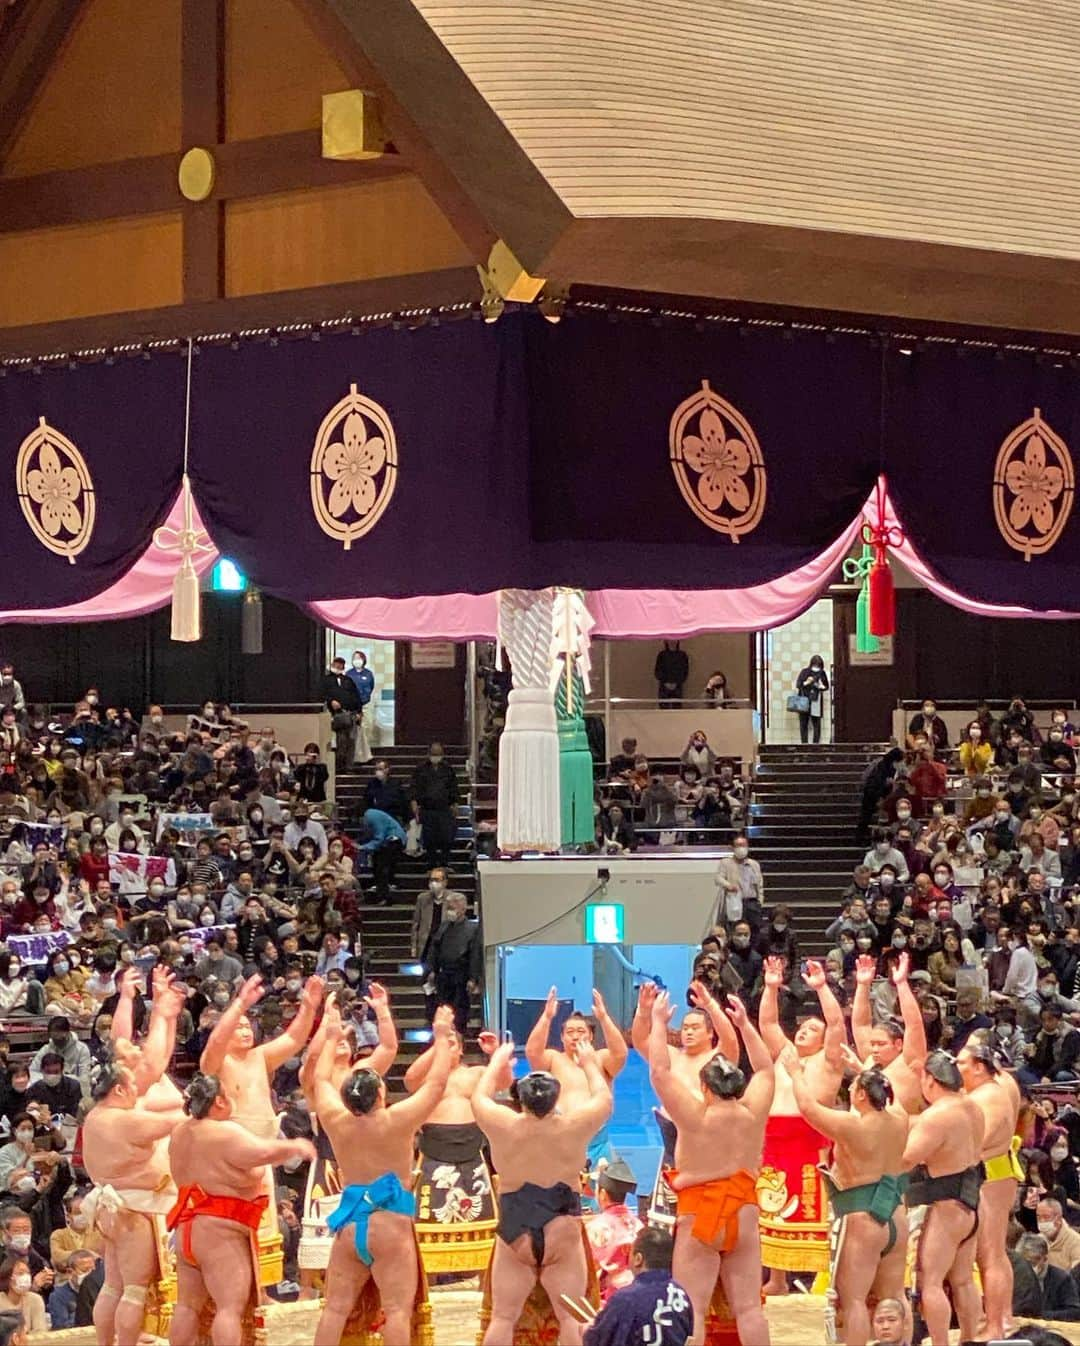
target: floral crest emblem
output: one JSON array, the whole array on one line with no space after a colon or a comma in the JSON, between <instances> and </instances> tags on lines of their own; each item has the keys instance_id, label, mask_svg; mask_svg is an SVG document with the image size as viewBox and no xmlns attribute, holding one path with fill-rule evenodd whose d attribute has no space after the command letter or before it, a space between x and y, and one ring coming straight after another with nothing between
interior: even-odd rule
<instances>
[{"instance_id":1,"label":"floral crest emblem","mask_svg":"<svg viewBox=\"0 0 1080 1346\"><path fill-rule=\"evenodd\" d=\"M315 440L310 467L311 496L314 515L323 531L343 544L346 551L377 524L389 503L395 487L398 468L396 439L389 415L379 404L359 393L354 383L348 395L335 405L322 421Z\"/></svg>"},{"instance_id":2,"label":"floral crest emblem","mask_svg":"<svg viewBox=\"0 0 1080 1346\"><path fill-rule=\"evenodd\" d=\"M77 446L41 416L38 425L22 442L16 459L16 488L23 515L37 540L54 554L65 557L71 565L89 543L94 526L96 509L94 486L86 463Z\"/></svg>"},{"instance_id":3,"label":"floral crest emblem","mask_svg":"<svg viewBox=\"0 0 1080 1346\"><path fill-rule=\"evenodd\" d=\"M681 495L699 519L709 527L728 536L733 543L757 528L765 509L767 478L760 447L752 426L737 408L716 394L705 379L700 390L680 404L672 416L669 428L669 447L672 467Z\"/></svg>"},{"instance_id":4,"label":"floral crest emblem","mask_svg":"<svg viewBox=\"0 0 1080 1346\"><path fill-rule=\"evenodd\" d=\"M1033 415L1014 429L1002 443L995 465L993 484L993 502L997 526L1007 544L1024 555L1025 561L1049 551L1058 540L1071 513L1074 494L1074 469L1068 447L1041 416L1039 408L1035 408Z\"/></svg>"}]
</instances>

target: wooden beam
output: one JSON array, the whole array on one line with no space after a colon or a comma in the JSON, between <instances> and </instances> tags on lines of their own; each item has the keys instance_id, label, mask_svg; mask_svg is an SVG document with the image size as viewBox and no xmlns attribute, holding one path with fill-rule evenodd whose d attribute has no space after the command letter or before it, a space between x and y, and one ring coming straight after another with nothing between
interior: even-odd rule
<instances>
[{"instance_id":1,"label":"wooden beam","mask_svg":"<svg viewBox=\"0 0 1080 1346\"><path fill-rule=\"evenodd\" d=\"M368 25L365 6L369 0L291 0L311 28L335 56L353 84L377 94L384 123L394 146L411 164L424 185L471 252L476 262L485 265L499 232L471 195L453 166L441 154L428 126L422 127L398 93L398 73L387 70L365 50L365 35ZM452 79L457 95L466 96L467 112L451 109L448 98L445 111L459 126L461 114L471 119L468 128L478 135L498 119L427 26L420 21L422 32L410 25L410 35L419 38L420 46L410 46L409 38L402 38L403 62L419 61L414 77L421 84L433 77L438 84L436 126L442 113L440 98L444 82ZM389 14L376 21L394 26L419 17L408 0L392 0ZM516 144L502 128L511 145Z\"/></svg>"},{"instance_id":2,"label":"wooden beam","mask_svg":"<svg viewBox=\"0 0 1080 1346\"><path fill-rule=\"evenodd\" d=\"M236 332L296 323L314 323L344 317L442 308L480 301L481 287L474 267L466 267L273 293L264 295L190 303L154 309L0 329L0 359L40 356L212 334Z\"/></svg>"},{"instance_id":3,"label":"wooden beam","mask_svg":"<svg viewBox=\"0 0 1080 1346\"><path fill-rule=\"evenodd\" d=\"M0 179L0 233L75 224L176 210L182 202L177 183L178 154L170 153L19 178ZM306 130L223 144L213 149L217 170L211 201L215 202L400 176L410 170L395 153L370 161L334 161L321 158L321 131Z\"/></svg>"},{"instance_id":4,"label":"wooden beam","mask_svg":"<svg viewBox=\"0 0 1080 1346\"><path fill-rule=\"evenodd\" d=\"M182 0L181 23L181 140L183 151L195 146L211 149L224 139L225 101L225 0ZM201 202L182 201L182 237L183 297L188 302L213 299L224 295L225 256L224 233L224 208L221 201L212 197Z\"/></svg>"},{"instance_id":5,"label":"wooden beam","mask_svg":"<svg viewBox=\"0 0 1080 1346\"><path fill-rule=\"evenodd\" d=\"M0 52L0 165L4 161L23 126L33 100L60 48L79 15L86 0L24 0L11 17Z\"/></svg>"}]
</instances>

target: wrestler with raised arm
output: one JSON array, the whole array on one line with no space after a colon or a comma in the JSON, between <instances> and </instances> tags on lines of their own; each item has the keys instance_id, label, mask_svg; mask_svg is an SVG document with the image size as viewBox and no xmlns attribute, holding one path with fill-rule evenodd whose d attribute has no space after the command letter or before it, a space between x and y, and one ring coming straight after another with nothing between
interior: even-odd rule
<instances>
[{"instance_id":1,"label":"wrestler with raised arm","mask_svg":"<svg viewBox=\"0 0 1080 1346\"><path fill-rule=\"evenodd\" d=\"M957 1055L957 1064L967 1096L981 1109L985 1127L981 1157L984 1177L979 1200L976 1254L985 1301L986 1339L1005 1338L1005 1320L1010 1317L1013 1297L1013 1271L1006 1247L1006 1234L1019 1180L1024 1177L1017 1155L1020 1143L1016 1133L1021 1102L1019 1088L1011 1075L999 1069L989 1046L969 1042Z\"/></svg>"},{"instance_id":2,"label":"wrestler with raised arm","mask_svg":"<svg viewBox=\"0 0 1080 1346\"><path fill-rule=\"evenodd\" d=\"M174 1112L183 1107L183 1095L166 1073L175 1049L177 1018L187 1002L186 990L165 967L157 966L152 973L153 999L148 1032L140 1045L134 1042L133 1009L140 979L138 971L129 966L118 980L119 995L110 1036L116 1061L132 1069L141 1108L156 1111L164 1110Z\"/></svg>"},{"instance_id":3,"label":"wrestler with raised arm","mask_svg":"<svg viewBox=\"0 0 1080 1346\"><path fill-rule=\"evenodd\" d=\"M357 1067L337 1090L332 1083L337 1045L343 1030L336 1004L326 1010L326 1038L315 1073L315 1094L318 1120L329 1136L345 1183L340 1203L327 1222L336 1235L327 1274L325 1305L314 1337L314 1346L338 1346L344 1327L369 1276L375 1280L386 1321L382 1331L387 1346L408 1346L419 1273L413 1226L414 1202L410 1190L415 1132L429 1117L442 1096L450 1070L449 1038L453 1016L442 1009L436 1013L434 1027L434 1058L426 1080L411 1097L387 1107L383 1079L370 1068Z\"/></svg>"},{"instance_id":4,"label":"wrestler with raised arm","mask_svg":"<svg viewBox=\"0 0 1080 1346\"><path fill-rule=\"evenodd\" d=\"M561 1035L562 1050L548 1047L551 1025L558 1008L557 988L552 986L543 1011L524 1045L530 1070L551 1073L560 1084L560 1107L565 1112L574 1111L589 1100L590 1092L585 1073L575 1060L576 1050L582 1042L593 1043L593 1030L586 1016L578 1011L572 1012L564 1022ZM603 1031L605 1046L596 1050L597 1063L609 1086L613 1088L614 1080L625 1066L629 1052L623 1033L611 1018L599 991L593 990L593 1015ZM587 1150L588 1167L594 1170L600 1158L610 1156L606 1122L590 1140Z\"/></svg>"},{"instance_id":5,"label":"wrestler with raised arm","mask_svg":"<svg viewBox=\"0 0 1080 1346\"><path fill-rule=\"evenodd\" d=\"M833 1213L840 1226L834 1241L830 1296L837 1308L836 1325L845 1346L864 1346L870 1338L870 1305L883 1298L903 1300L908 1228L902 1193L906 1184L903 1162L909 1127L908 1113L894 1101L891 1082L879 1068L861 1072L850 1085L850 1107L848 1112L820 1105L806 1086L801 1063L789 1063L797 1103L810 1125L834 1142L829 1188Z\"/></svg>"},{"instance_id":6,"label":"wrestler with raised arm","mask_svg":"<svg viewBox=\"0 0 1080 1346\"><path fill-rule=\"evenodd\" d=\"M739 1041L720 1004L700 981L693 981L689 988L691 1007L684 1014L680 1031L680 1047L667 1047L670 1068L674 1076L700 1097L704 1097L700 1074L703 1066L718 1054L736 1062L739 1057ZM675 1164L676 1126L662 1106L653 1110L663 1141L663 1149L650 1200L649 1220L674 1228L674 1197L663 1174ZM651 982L645 982L639 989L638 1001L631 1027L631 1042L640 1055L649 1063L653 1007L659 989Z\"/></svg>"},{"instance_id":7,"label":"wrestler with raised arm","mask_svg":"<svg viewBox=\"0 0 1080 1346\"><path fill-rule=\"evenodd\" d=\"M495 1206L490 1173L483 1152L484 1137L474 1115L472 1100L486 1066L469 1066L462 1061L462 1040L455 1028L449 1038L451 1069L443 1096L417 1134L416 1142L420 1157L415 1193L418 1203L417 1226L438 1225L441 1235L461 1233L471 1225L495 1219ZM410 1065L403 1080L409 1094L415 1093L428 1077L436 1052L433 1044ZM496 1034L486 1031L479 1034L478 1045L489 1060L497 1045ZM447 1171L458 1174L452 1184L447 1182Z\"/></svg>"},{"instance_id":8,"label":"wrestler with raised arm","mask_svg":"<svg viewBox=\"0 0 1080 1346\"><path fill-rule=\"evenodd\" d=\"M872 1020L870 992L876 973L876 960L871 957L859 957L856 962L856 988L852 1008L852 1032L857 1052L866 1069L876 1067L884 1071L892 1087L895 1099L910 1115L918 1114L924 1107L921 1082L921 1068L927 1056L927 1043L922 1013L909 984L911 957L905 951L893 966L891 978L897 993L901 1024L892 1018L874 1027Z\"/></svg>"},{"instance_id":9,"label":"wrestler with raised arm","mask_svg":"<svg viewBox=\"0 0 1080 1346\"><path fill-rule=\"evenodd\" d=\"M388 993L381 984L372 982L364 1002L375 1011L379 1039L370 1054L361 1060L364 1067L383 1077L393 1065L397 1055L399 1044L398 1036L390 1008ZM325 1013L308 1045L299 1074L299 1084L310 1106L314 1112L315 1070L326 1041L327 1020ZM338 1089L351 1072L357 1055L356 1035L352 1025L343 1025L342 1034L337 1043L330 1082ZM327 999L327 1008L336 1002L336 995L332 993Z\"/></svg>"},{"instance_id":10,"label":"wrestler with raised arm","mask_svg":"<svg viewBox=\"0 0 1080 1346\"><path fill-rule=\"evenodd\" d=\"M766 1131L759 1199L762 1207L761 1230L763 1263L772 1270L765 1289L766 1295L787 1293L786 1271L826 1271L829 1263L827 1198L822 1181L810 1193L803 1175L818 1168L828 1141L801 1115L786 1064L797 1056L803 1065L805 1083L812 1097L824 1106L834 1106L843 1077L846 1031L843 1013L828 984L822 963L808 961L803 980L817 993L822 1017L810 1017L800 1024L792 1042L784 1034L778 1019L778 991L783 982L783 961L772 956L765 961L764 988L759 1009L759 1030L776 1066L775 1090ZM792 1235L802 1236L792 1253Z\"/></svg>"},{"instance_id":11,"label":"wrestler with raised arm","mask_svg":"<svg viewBox=\"0 0 1080 1346\"><path fill-rule=\"evenodd\" d=\"M284 1062L301 1054L312 1032L315 1016L323 995L323 982L317 977L309 977L304 986L299 1012L284 1031L261 1045L257 1045L248 1012L262 999L266 989L261 975L256 974L245 982L235 998L225 1010L209 1036L200 1061L200 1072L217 1076L233 1105L233 1119L261 1138L272 1139L276 1134L278 1125L270 1094L270 1080Z\"/></svg>"},{"instance_id":12,"label":"wrestler with raised arm","mask_svg":"<svg viewBox=\"0 0 1080 1346\"><path fill-rule=\"evenodd\" d=\"M495 1093L508 1082L514 1046L507 1042L496 1049L472 1096L473 1113L490 1142L493 1162L500 1179L500 1218L491 1269L492 1316L483 1340L486 1346L504 1346L513 1340L515 1325L538 1279L545 1289L557 1321L561 1346L581 1346L581 1325L567 1310L561 1297L583 1298L587 1293L588 1268L581 1227L580 1177L586 1144L611 1115L612 1093L597 1052L583 1035L566 1061L585 1081L587 1095L571 1090L574 1106L564 1106L560 1080L551 1073L537 1069L513 1083L519 1112L495 1102Z\"/></svg>"},{"instance_id":13,"label":"wrestler with raised arm","mask_svg":"<svg viewBox=\"0 0 1080 1346\"><path fill-rule=\"evenodd\" d=\"M943 1285L948 1282L960 1327L961 1341L973 1341L981 1313L981 1300L972 1278L982 1172L981 1158L985 1125L981 1108L963 1092L962 1078L954 1059L944 1051L930 1052L923 1069L923 1096L929 1107L912 1120L902 1164L912 1170L906 1195L907 1207L928 1206L916 1256L915 1289L933 1346L948 1346L951 1307Z\"/></svg>"},{"instance_id":14,"label":"wrestler with raised arm","mask_svg":"<svg viewBox=\"0 0 1080 1346\"><path fill-rule=\"evenodd\" d=\"M769 1346L769 1331L760 1300L761 1265L756 1181L775 1080L773 1058L736 997L730 996L727 1014L743 1040L753 1073L749 1081L733 1059L717 1054L701 1070L701 1091L689 1088L671 1069L669 1053L663 1051L673 1008L666 993L659 994L653 1004L650 1049L650 1080L677 1129L676 1166L668 1176L679 1205L672 1275L690 1294L695 1328L688 1346L699 1346L705 1339L707 1314L719 1272L742 1346Z\"/></svg>"},{"instance_id":15,"label":"wrestler with raised arm","mask_svg":"<svg viewBox=\"0 0 1080 1346\"><path fill-rule=\"evenodd\" d=\"M142 1332L148 1286L159 1274L154 1214L167 1214L177 1194L169 1173L167 1149L163 1142L183 1119L182 1109L151 1111L138 1106L139 1097L133 1071L116 1063L103 1067L93 1091L96 1104L88 1113L83 1128L83 1160L95 1188L84 1203L84 1210L104 1239L105 1281L94 1307L94 1322L100 1346L135 1346Z\"/></svg>"},{"instance_id":16,"label":"wrestler with raised arm","mask_svg":"<svg viewBox=\"0 0 1080 1346\"><path fill-rule=\"evenodd\" d=\"M177 1230L177 1299L169 1335L170 1346L196 1346L200 1317L209 1297L215 1310L211 1331L213 1346L234 1346L242 1340L242 1321L248 1303L258 1296L257 1254L252 1243L268 1201L264 1186L265 1168L293 1158L314 1159L314 1146L306 1139L264 1141L232 1119L233 1104L215 1076L196 1075L186 1089L184 1110L188 1117L174 1130L169 1145L170 1166L180 1192L168 1220L169 1230Z\"/></svg>"}]
</instances>

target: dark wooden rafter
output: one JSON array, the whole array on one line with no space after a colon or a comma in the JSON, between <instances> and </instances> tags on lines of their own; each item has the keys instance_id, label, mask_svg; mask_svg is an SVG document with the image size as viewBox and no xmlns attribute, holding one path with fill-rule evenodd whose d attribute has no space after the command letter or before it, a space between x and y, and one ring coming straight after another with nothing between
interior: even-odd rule
<instances>
[{"instance_id":1,"label":"dark wooden rafter","mask_svg":"<svg viewBox=\"0 0 1080 1346\"><path fill-rule=\"evenodd\" d=\"M0 179L0 233L90 222L176 210L181 200L177 187L178 153L167 153L19 178ZM213 149L217 169L211 203L305 189L379 180L410 171L395 153L364 162L328 160L321 157L321 132L309 129L222 144Z\"/></svg>"},{"instance_id":2,"label":"dark wooden rafter","mask_svg":"<svg viewBox=\"0 0 1080 1346\"><path fill-rule=\"evenodd\" d=\"M225 137L225 0L182 0L181 23L181 141L183 151L198 145L213 150ZM225 248L224 243L224 205L220 199L212 198L199 202L182 201L183 298L188 302L213 299L224 295Z\"/></svg>"},{"instance_id":3,"label":"dark wooden rafter","mask_svg":"<svg viewBox=\"0 0 1080 1346\"><path fill-rule=\"evenodd\" d=\"M408 315L478 303L482 290L474 267L455 268L242 297L214 300L0 329L0 360L24 359L142 345L205 335L220 335L305 324L315 325L349 316Z\"/></svg>"},{"instance_id":4,"label":"dark wooden rafter","mask_svg":"<svg viewBox=\"0 0 1080 1346\"><path fill-rule=\"evenodd\" d=\"M352 83L376 94L388 134L476 259L485 265L496 238L503 237L524 261L536 251L527 234L555 238L571 216L495 114L408 0L291 0L312 29L336 57ZM501 182L502 193L479 193L472 169L480 162L487 183Z\"/></svg>"},{"instance_id":5,"label":"dark wooden rafter","mask_svg":"<svg viewBox=\"0 0 1080 1346\"><path fill-rule=\"evenodd\" d=\"M87 0L22 0L9 13L0 36L0 164L4 161L22 128L38 90L63 43L75 23Z\"/></svg>"}]
</instances>

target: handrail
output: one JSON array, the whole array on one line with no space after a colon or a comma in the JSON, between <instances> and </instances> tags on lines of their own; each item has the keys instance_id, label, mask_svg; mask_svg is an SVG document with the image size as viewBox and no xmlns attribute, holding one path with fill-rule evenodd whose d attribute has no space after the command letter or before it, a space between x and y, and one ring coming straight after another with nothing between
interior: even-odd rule
<instances>
[{"instance_id":1,"label":"handrail","mask_svg":"<svg viewBox=\"0 0 1080 1346\"><path fill-rule=\"evenodd\" d=\"M626 697L612 696L608 699L591 697L586 700L585 707L586 713L598 713L605 705L639 707L647 709L667 710L672 708L658 705L658 697ZM683 697L678 698L679 708L694 709L756 709L754 701L749 698L724 698L723 703L719 704L706 698Z\"/></svg>"},{"instance_id":2,"label":"handrail","mask_svg":"<svg viewBox=\"0 0 1080 1346\"><path fill-rule=\"evenodd\" d=\"M1025 699L1024 704L1027 709L1077 709L1078 703L1076 699ZM974 698L961 698L947 699L934 696L932 701L937 709L963 709L981 704ZM927 697L922 697L915 699L896 699L896 709L918 711ZM990 708L1007 709L1013 703L1010 699L986 699L985 704Z\"/></svg>"}]
</instances>

